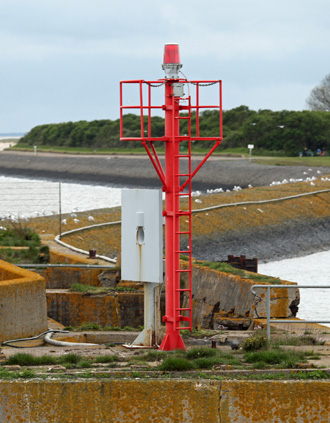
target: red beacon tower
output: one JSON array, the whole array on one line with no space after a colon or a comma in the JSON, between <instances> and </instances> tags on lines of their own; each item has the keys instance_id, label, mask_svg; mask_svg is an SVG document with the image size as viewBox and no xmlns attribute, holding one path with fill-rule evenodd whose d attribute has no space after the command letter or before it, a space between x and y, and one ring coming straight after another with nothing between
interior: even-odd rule
<instances>
[{"instance_id":1,"label":"red beacon tower","mask_svg":"<svg viewBox=\"0 0 330 423\"><path fill-rule=\"evenodd\" d=\"M134 80L120 82L120 140L125 141L141 141L161 181L165 195L165 208L163 213L165 217L165 278L166 296L164 321L166 326L166 333L159 350L165 350L186 349L179 331L192 329L192 216L191 183L194 176L214 151L220 145L222 138L222 85L220 80L198 80L190 81L185 77L179 78L181 66L178 44L165 44L164 59L162 67L165 72L165 78L154 81ZM203 112L207 109L216 110L219 114L219 132L214 136L202 136L200 126L203 116ZM140 136L124 137L124 113L133 110L138 111L140 118ZM193 141L214 141L213 145L200 163L192 170L191 150ZM152 137L152 111L165 112L165 123L164 136ZM128 84L135 84L138 88L139 105L123 105L123 87ZM216 95L217 101L215 105L200 105L200 91L205 87L214 86L219 86ZM151 98L152 88L165 87L165 105L151 105ZM165 167L163 168L154 144L155 140L165 142ZM181 288L180 277L184 274L188 276L188 284ZM188 152L182 152L179 145L184 142ZM180 255L188 256L188 261L180 262ZM180 122L187 133L182 134L180 130ZM195 123L195 128L192 134L192 119ZM194 87L194 98L190 93ZM188 95L183 94L187 87ZM145 92L148 99L144 100Z\"/></svg>"}]
</instances>

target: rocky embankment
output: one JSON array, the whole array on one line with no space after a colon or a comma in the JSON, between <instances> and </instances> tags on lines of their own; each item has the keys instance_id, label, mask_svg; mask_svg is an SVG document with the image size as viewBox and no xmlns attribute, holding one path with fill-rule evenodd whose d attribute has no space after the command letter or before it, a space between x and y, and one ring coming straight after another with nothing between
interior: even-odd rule
<instances>
[{"instance_id":1,"label":"rocky embankment","mask_svg":"<svg viewBox=\"0 0 330 423\"><path fill-rule=\"evenodd\" d=\"M239 255L243 254L249 257L258 257L262 262L307 254L330 249L330 192L282 202L261 205L238 206L195 214L193 218L193 256L199 259L214 260L225 260L228 254ZM219 188L232 190L236 186L245 187L252 185L251 189L221 194L207 195L193 199L194 208L201 208L229 202L249 201L280 197L318 190L330 189L330 181L321 181L322 175L330 175L330 168L311 168L304 166L264 166L242 159L230 160L215 158L206 163L194 179L193 190L204 191ZM7 176L18 176L107 185L131 187L161 187L158 178L148 158L109 156L95 157L42 154L37 156L25 153L13 153L9 151L0 154L0 174ZM114 229L98 229L93 236L93 246L100 253L116 256L120 248L118 228L115 237L110 234ZM91 247L80 238L76 241L79 247L87 250ZM110 216L100 213L98 222L111 220ZM284 180L296 182L270 186L274 182ZM81 217L81 226L90 224ZM200 161L194 158L193 167ZM311 182L312 176L318 179ZM297 179L305 182L296 183ZM90 231L88 239L92 236Z\"/></svg>"}]
</instances>

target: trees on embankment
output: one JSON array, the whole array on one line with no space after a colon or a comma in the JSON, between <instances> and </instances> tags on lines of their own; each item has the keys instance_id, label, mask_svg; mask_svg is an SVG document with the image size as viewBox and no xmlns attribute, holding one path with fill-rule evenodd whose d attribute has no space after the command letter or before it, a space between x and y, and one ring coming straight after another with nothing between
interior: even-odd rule
<instances>
[{"instance_id":1,"label":"trees on embankment","mask_svg":"<svg viewBox=\"0 0 330 423\"><path fill-rule=\"evenodd\" d=\"M276 111L266 110L252 111L245 105L223 112L223 132L224 138L222 144L223 148L247 148L247 144L253 144L256 153L261 154L273 153L293 156L306 149L313 151L320 149L330 151L330 113L325 111ZM18 145L26 144L30 145L93 148L132 148L139 147L140 143L132 142L127 143L119 141L119 120L103 120L85 121L38 125L21 139ZM207 110L201 113L199 125L201 136L213 136L219 134L219 115L217 111ZM141 131L139 115L128 114L124 116L124 137L140 136ZM154 115L151 120L151 136L160 137L164 135L164 118ZM180 130L182 135L188 133L188 121L183 119ZM194 135L196 127L196 114L192 113L192 135ZM145 116L144 130L147 130L147 121ZM203 142L204 147L209 147L208 142Z\"/></svg>"}]
</instances>

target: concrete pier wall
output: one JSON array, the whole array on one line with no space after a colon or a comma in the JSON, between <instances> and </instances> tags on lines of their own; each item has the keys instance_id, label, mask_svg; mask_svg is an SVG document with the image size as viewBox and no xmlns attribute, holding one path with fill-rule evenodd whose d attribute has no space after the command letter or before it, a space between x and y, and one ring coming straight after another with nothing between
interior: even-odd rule
<instances>
[{"instance_id":1,"label":"concrete pier wall","mask_svg":"<svg viewBox=\"0 0 330 423\"><path fill-rule=\"evenodd\" d=\"M192 278L192 303L193 327L213 328L213 322L228 318L236 319L241 318L245 319L262 318L266 318L266 290L261 288L256 288L257 296L253 296L250 290L253 285L264 283L237 275L225 273L198 265L193 265ZM292 307L299 303L299 289L271 289L271 318L287 318L293 316ZM183 273L182 280L186 288L188 285L188 277ZM278 284L289 285L294 285L296 284L278 279ZM188 268L188 264L183 263L184 268ZM187 299L183 306L184 307L188 306Z\"/></svg>"},{"instance_id":2,"label":"concrete pier wall","mask_svg":"<svg viewBox=\"0 0 330 423\"><path fill-rule=\"evenodd\" d=\"M0 382L0 421L9 423L28 422L39 423L43 422L52 423L117 423L121 422L140 423L264 423L328 423L330 414L330 381L214 381L197 379L193 380L130 380L126 379L104 380L50 380L4 381Z\"/></svg>"},{"instance_id":3,"label":"concrete pier wall","mask_svg":"<svg viewBox=\"0 0 330 423\"><path fill-rule=\"evenodd\" d=\"M11 264L0 260L0 342L7 340L34 336L47 330L47 313L45 283L44 279L37 274L24 269L21 269Z\"/></svg>"}]
</instances>

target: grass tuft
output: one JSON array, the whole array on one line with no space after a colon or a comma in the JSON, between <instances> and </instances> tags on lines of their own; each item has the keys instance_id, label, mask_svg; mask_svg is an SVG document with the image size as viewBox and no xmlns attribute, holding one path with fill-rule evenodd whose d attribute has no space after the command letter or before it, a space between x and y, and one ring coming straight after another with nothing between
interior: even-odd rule
<instances>
[{"instance_id":1,"label":"grass tuft","mask_svg":"<svg viewBox=\"0 0 330 423\"><path fill-rule=\"evenodd\" d=\"M195 368L195 366L193 362L185 358L179 357L166 357L162 364L158 366L159 371L160 370L169 371L186 371L191 370Z\"/></svg>"},{"instance_id":2,"label":"grass tuft","mask_svg":"<svg viewBox=\"0 0 330 423\"><path fill-rule=\"evenodd\" d=\"M306 362L306 353L299 351L285 351L279 348L275 349L267 350L260 351L248 352L244 355L244 358L247 363L251 363L258 368L262 368L266 367L273 366L285 369L290 368L296 368L297 364L302 362Z\"/></svg>"},{"instance_id":3,"label":"grass tuft","mask_svg":"<svg viewBox=\"0 0 330 423\"><path fill-rule=\"evenodd\" d=\"M186 356L188 359L192 359L207 358L216 356L217 352L217 350L215 349L204 347L196 347L187 351Z\"/></svg>"},{"instance_id":4,"label":"grass tuft","mask_svg":"<svg viewBox=\"0 0 330 423\"><path fill-rule=\"evenodd\" d=\"M119 361L119 357L116 355L103 355L95 358L94 361L96 363L112 363L117 362Z\"/></svg>"}]
</instances>

